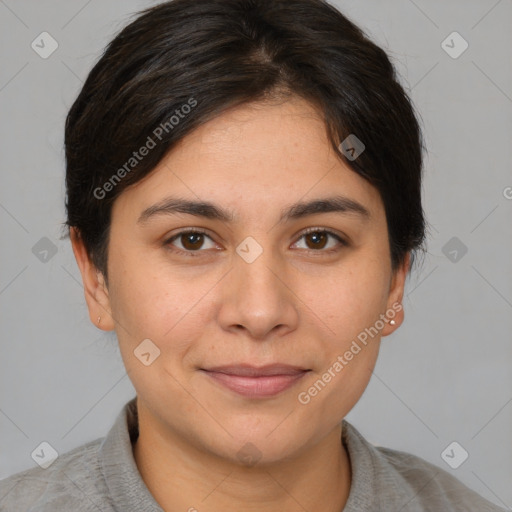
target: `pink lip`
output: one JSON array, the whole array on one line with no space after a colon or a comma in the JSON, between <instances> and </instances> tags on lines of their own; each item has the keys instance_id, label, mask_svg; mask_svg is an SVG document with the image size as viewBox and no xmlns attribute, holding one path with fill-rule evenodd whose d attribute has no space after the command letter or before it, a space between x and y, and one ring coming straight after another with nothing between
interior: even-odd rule
<instances>
[{"instance_id":1,"label":"pink lip","mask_svg":"<svg viewBox=\"0 0 512 512\"><path fill-rule=\"evenodd\" d=\"M273 396L289 388L306 374L309 370L287 365L270 365L258 368L247 365L237 365L235 366L228 366L218 367L207 370L201 369L204 373L212 378L219 383L231 390L241 395L251 398L263 398Z\"/></svg>"}]
</instances>

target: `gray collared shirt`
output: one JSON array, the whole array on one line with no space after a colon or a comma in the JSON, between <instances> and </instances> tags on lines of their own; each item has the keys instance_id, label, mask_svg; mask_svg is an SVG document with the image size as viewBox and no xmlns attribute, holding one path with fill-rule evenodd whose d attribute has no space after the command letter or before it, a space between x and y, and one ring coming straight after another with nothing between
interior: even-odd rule
<instances>
[{"instance_id":1,"label":"gray collared shirt","mask_svg":"<svg viewBox=\"0 0 512 512\"><path fill-rule=\"evenodd\" d=\"M36 467L16 474L0 481L0 512L57 512L61 511L84 512L163 512L161 508L150 493L139 473L133 455L132 446L138 435L138 427L136 403L135 398L126 403L106 437L85 444L60 456L46 469ZM446 471L412 454L372 445L347 420L342 421L342 441L348 450L352 469L352 482L348 500L342 512L431 512L501 512L505 510L485 500ZM201 507L199 503L190 505L200 511Z\"/></svg>"}]
</instances>

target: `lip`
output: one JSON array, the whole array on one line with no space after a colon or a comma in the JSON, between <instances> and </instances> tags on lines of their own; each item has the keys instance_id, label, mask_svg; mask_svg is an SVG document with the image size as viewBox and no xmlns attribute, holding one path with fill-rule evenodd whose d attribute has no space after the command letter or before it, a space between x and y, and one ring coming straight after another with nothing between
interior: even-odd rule
<instances>
[{"instance_id":1,"label":"lip","mask_svg":"<svg viewBox=\"0 0 512 512\"><path fill-rule=\"evenodd\" d=\"M306 374L309 370L294 366L278 364L256 367L249 365L241 364L243 365L234 365L217 367L208 369L201 369L201 371L211 378L225 387L243 396L251 398L264 398L274 396L290 388Z\"/></svg>"}]
</instances>

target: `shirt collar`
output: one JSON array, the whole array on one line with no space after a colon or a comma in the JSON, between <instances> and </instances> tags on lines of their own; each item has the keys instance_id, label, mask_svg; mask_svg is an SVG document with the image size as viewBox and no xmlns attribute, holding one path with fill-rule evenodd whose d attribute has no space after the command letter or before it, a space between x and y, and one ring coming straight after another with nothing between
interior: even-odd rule
<instances>
[{"instance_id":1,"label":"shirt collar","mask_svg":"<svg viewBox=\"0 0 512 512\"><path fill-rule=\"evenodd\" d=\"M376 466L374 459L374 449L350 423L343 419L342 424L342 435L341 440L347 452L350 459L351 471L351 485L348 498L344 508L342 512L359 512L363 510L381 510L378 506L378 496Z\"/></svg>"},{"instance_id":2,"label":"shirt collar","mask_svg":"<svg viewBox=\"0 0 512 512\"><path fill-rule=\"evenodd\" d=\"M138 470L133 454L133 444L138 436L138 422L136 397L125 404L111 429L100 446L100 462L103 474L112 499L116 508L125 512L164 512L146 486ZM380 489L378 483L378 471L381 465L380 456L376 448L372 445L346 420L342 420L342 432L341 441L344 445L350 458L351 470L351 485L348 498L343 512L358 512L362 510L369 510L378 509ZM395 483L390 481L392 489L386 488L387 494L398 496L400 492Z\"/></svg>"},{"instance_id":3,"label":"shirt collar","mask_svg":"<svg viewBox=\"0 0 512 512\"><path fill-rule=\"evenodd\" d=\"M121 510L125 512L164 512L147 488L138 470L133 454L133 444L138 436L138 423L136 397L125 404L108 434L103 441L100 447L100 462L105 480L116 510Z\"/></svg>"}]
</instances>

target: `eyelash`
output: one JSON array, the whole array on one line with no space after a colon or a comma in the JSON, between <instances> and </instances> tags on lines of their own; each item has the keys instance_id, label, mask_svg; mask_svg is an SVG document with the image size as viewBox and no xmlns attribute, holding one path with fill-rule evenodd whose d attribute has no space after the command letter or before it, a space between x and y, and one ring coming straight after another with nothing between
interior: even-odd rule
<instances>
[{"instance_id":1,"label":"eyelash","mask_svg":"<svg viewBox=\"0 0 512 512\"><path fill-rule=\"evenodd\" d=\"M336 239L342 247L347 247L349 244L336 233L326 229L318 228L309 228L300 235L297 241L311 233L319 233L326 234ZM198 228L184 230L174 235L165 241L164 245L168 247L172 247L172 242L184 234L203 234L211 239L207 232ZM200 252L204 252L203 250L191 251L186 251L175 248L169 248L170 251L178 254L182 254L186 256L195 257L201 256ZM305 250L309 253L325 253L330 254L341 249L338 247L325 250L312 250L314 249Z\"/></svg>"}]
</instances>

